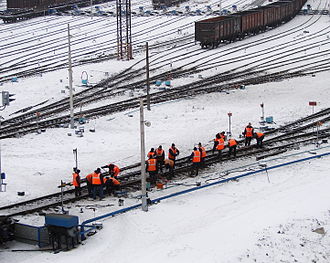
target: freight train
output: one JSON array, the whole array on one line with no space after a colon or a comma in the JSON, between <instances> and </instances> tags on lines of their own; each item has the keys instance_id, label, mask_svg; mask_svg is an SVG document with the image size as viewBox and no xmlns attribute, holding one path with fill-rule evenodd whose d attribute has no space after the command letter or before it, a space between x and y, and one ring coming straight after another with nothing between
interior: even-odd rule
<instances>
[{"instance_id":1,"label":"freight train","mask_svg":"<svg viewBox=\"0 0 330 263\"><path fill-rule=\"evenodd\" d=\"M271 4L246 11L239 12L224 16L215 17L195 22L195 40L200 42L202 48L206 48L210 46L213 48L218 46L221 42L232 42L238 39L239 40L250 34L256 34L264 31L268 28L273 28L292 19L300 10L307 0L281 0Z\"/></svg>"}]
</instances>

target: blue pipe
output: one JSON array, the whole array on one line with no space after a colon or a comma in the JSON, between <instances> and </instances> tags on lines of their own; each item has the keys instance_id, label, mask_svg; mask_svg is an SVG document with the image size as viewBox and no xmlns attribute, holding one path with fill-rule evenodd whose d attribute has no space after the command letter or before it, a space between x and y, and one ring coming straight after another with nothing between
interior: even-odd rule
<instances>
[{"instance_id":1,"label":"blue pipe","mask_svg":"<svg viewBox=\"0 0 330 263\"><path fill-rule=\"evenodd\" d=\"M215 185L224 183L233 180L255 174L285 166L297 163L314 159L319 158L330 155L330 152L326 152L328 153L325 153L292 161L285 163L272 166L262 169L255 171L250 172L240 175L232 177L211 183L200 186L198 186L178 192L174 193L158 198L151 200L151 203L156 203L161 202L159 201L191 192L208 187ZM84 231L84 227L89 223L108 217L117 215L118 214L126 212L130 210L135 209L142 206L142 204L137 204L139 205L136 205L121 209L107 214L84 221L81 225L81 240L85 240L86 239L84 234L89 231Z\"/></svg>"}]
</instances>

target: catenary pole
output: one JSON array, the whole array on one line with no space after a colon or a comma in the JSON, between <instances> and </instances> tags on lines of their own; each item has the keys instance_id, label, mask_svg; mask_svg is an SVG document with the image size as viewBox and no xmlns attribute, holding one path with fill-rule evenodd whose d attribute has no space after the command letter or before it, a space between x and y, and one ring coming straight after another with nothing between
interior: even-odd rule
<instances>
[{"instance_id":1,"label":"catenary pole","mask_svg":"<svg viewBox=\"0 0 330 263\"><path fill-rule=\"evenodd\" d=\"M141 182L142 202L142 210L146 212L148 211L147 201L146 190L146 180L145 161L145 141L144 122L143 99L140 99L140 131L141 151Z\"/></svg>"},{"instance_id":2,"label":"catenary pole","mask_svg":"<svg viewBox=\"0 0 330 263\"><path fill-rule=\"evenodd\" d=\"M71 55L71 51L70 34L70 26L68 23L68 61L69 69L68 67L69 75L69 81L70 103L70 128L73 129L74 129L74 119L73 102L73 85L72 70Z\"/></svg>"},{"instance_id":3,"label":"catenary pole","mask_svg":"<svg viewBox=\"0 0 330 263\"><path fill-rule=\"evenodd\" d=\"M147 91L147 108L150 112L150 85L149 68L149 53L148 42L146 42L146 75Z\"/></svg>"}]
</instances>

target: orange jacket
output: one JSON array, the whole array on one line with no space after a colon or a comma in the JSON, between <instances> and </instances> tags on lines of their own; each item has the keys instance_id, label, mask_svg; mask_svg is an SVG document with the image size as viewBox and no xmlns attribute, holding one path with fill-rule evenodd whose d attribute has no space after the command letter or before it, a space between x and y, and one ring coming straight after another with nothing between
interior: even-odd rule
<instances>
[{"instance_id":1,"label":"orange jacket","mask_svg":"<svg viewBox=\"0 0 330 263\"><path fill-rule=\"evenodd\" d=\"M257 138L259 138L265 135L263 134L265 133L258 132L256 132Z\"/></svg>"},{"instance_id":2,"label":"orange jacket","mask_svg":"<svg viewBox=\"0 0 330 263\"><path fill-rule=\"evenodd\" d=\"M155 152L150 152L152 151L148 152L147 157L150 158L151 156L155 156Z\"/></svg>"},{"instance_id":3,"label":"orange jacket","mask_svg":"<svg viewBox=\"0 0 330 263\"><path fill-rule=\"evenodd\" d=\"M87 182L91 184L92 182L92 177L93 173L89 174L86 176L86 178Z\"/></svg>"},{"instance_id":4,"label":"orange jacket","mask_svg":"<svg viewBox=\"0 0 330 263\"><path fill-rule=\"evenodd\" d=\"M228 144L229 148L230 147L237 145L237 141L234 139L229 139Z\"/></svg>"},{"instance_id":5,"label":"orange jacket","mask_svg":"<svg viewBox=\"0 0 330 263\"><path fill-rule=\"evenodd\" d=\"M157 168L156 163L157 162L156 159L152 158L151 158L147 160L148 168L147 166L147 171L156 171Z\"/></svg>"},{"instance_id":6,"label":"orange jacket","mask_svg":"<svg viewBox=\"0 0 330 263\"><path fill-rule=\"evenodd\" d=\"M114 185L120 185L120 180L119 182L116 178L112 177L108 178L106 176L103 180L105 184L108 180L111 180Z\"/></svg>"},{"instance_id":7,"label":"orange jacket","mask_svg":"<svg viewBox=\"0 0 330 263\"><path fill-rule=\"evenodd\" d=\"M116 185L120 185L120 181L113 177L110 177L109 180L112 180L113 184Z\"/></svg>"},{"instance_id":8,"label":"orange jacket","mask_svg":"<svg viewBox=\"0 0 330 263\"><path fill-rule=\"evenodd\" d=\"M120 168L118 166L114 165L114 167L112 171L114 177L117 177L118 176L120 172Z\"/></svg>"},{"instance_id":9,"label":"orange jacket","mask_svg":"<svg viewBox=\"0 0 330 263\"><path fill-rule=\"evenodd\" d=\"M219 138L221 139L215 139L218 143L216 147L217 150L223 150L225 147L225 143L223 138Z\"/></svg>"},{"instance_id":10,"label":"orange jacket","mask_svg":"<svg viewBox=\"0 0 330 263\"><path fill-rule=\"evenodd\" d=\"M195 150L194 152L193 150L193 155L192 162L195 163L199 163L201 160L201 152L199 150Z\"/></svg>"},{"instance_id":11,"label":"orange jacket","mask_svg":"<svg viewBox=\"0 0 330 263\"><path fill-rule=\"evenodd\" d=\"M178 152L177 148L170 147L172 148L169 149L168 158L173 160L174 159L175 159ZM170 150L172 150L172 152L176 155L174 156L172 155Z\"/></svg>"},{"instance_id":12,"label":"orange jacket","mask_svg":"<svg viewBox=\"0 0 330 263\"><path fill-rule=\"evenodd\" d=\"M73 173L73 182L72 182L75 187L79 187L80 185L80 178L79 174L75 173Z\"/></svg>"},{"instance_id":13,"label":"orange jacket","mask_svg":"<svg viewBox=\"0 0 330 263\"><path fill-rule=\"evenodd\" d=\"M200 150L202 155L200 156L203 158L207 156L207 155L206 151L204 147L199 147L199 151Z\"/></svg>"},{"instance_id":14,"label":"orange jacket","mask_svg":"<svg viewBox=\"0 0 330 263\"><path fill-rule=\"evenodd\" d=\"M102 183L101 178L101 174L95 173L95 171L92 175L92 184L95 185L101 185Z\"/></svg>"}]
</instances>

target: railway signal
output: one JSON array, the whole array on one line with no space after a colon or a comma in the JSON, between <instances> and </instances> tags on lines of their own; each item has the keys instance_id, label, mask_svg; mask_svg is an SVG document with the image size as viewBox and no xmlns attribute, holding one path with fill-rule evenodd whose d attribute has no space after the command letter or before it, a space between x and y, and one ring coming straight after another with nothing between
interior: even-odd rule
<instances>
[{"instance_id":1,"label":"railway signal","mask_svg":"<svg viewBox=\"0 0 330 263\"><path fill-rule=\"evenodd\" d=\"M261 121L264 122L264 105L263 101L260 105L260 106L262 110L262 112Z\"/></svg>"},{"instance_id":2,"label":"railway signal","mask_svg":"<svg viewBox=\"0 0 330 263\"><path fill-rule=\"evenodd\" d=\"M9 106L11 101L15 101L15 99L10 97L16 96L14 95L16 94L11 94L7 91L2 91L2 106Z\"/></svg>"}]
</instances>

